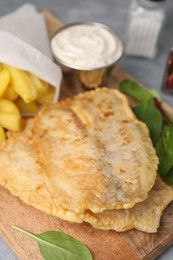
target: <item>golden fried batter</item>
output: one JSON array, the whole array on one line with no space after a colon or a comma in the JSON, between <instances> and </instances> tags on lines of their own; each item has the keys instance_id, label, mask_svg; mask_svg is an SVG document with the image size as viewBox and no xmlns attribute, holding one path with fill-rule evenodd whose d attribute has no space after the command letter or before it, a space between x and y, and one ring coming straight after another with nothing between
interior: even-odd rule
<instances>
[{"instance_id":1,"label":"golden fried batter","mask_svg":"<svg viewBox=\"0 0 173 260\"><path fill-rule=\"evenodd\" d=\"M81 222L85 220L96 226L104 229L104 225L98 221L96 225L95 215L104 211L104 217L107 210L132 208L136 204L146 199L155 182L158 160L151 142L146 125L136 119L129 106L127 100L124 95L117 90L103 88L95 91L87 92L60 103L45 106L34 120L29 121L28 125L23 133L12 136L0 147L0 184L9 189L13 195L17 196L27 203L42 210L47 213L72 222ZM109 229L114 228L108 223Z\"/></svg>"},{"instance_id":2,"label":"golden fried batter","mask_svg":"<svg viewBox=\"0 0 173 260\"><path fill-rule=\"evenodd\" d=\"M77 96L72 99L68 99L62 104L70 107L80 121L80 125L84 127L86 130L90 139L96 143L98 160L101 167L101 172L99 169L99 176L101 175L103 179L100 184L99 182L100 178L97 178L97 187L92 186L96 193L100 186L98 185L102 185L101 190L105 200L103 201L100 200L100 205L97 206L92 197L92 201L94 205L86 208L96 213L108 209L129 208L141 201L147 198L148 191L151 189L154 184L156 176L156 172L158 161L150 139L148 130L145 124L137 120L129 106L126 97L117 90L103 88L92 91ZM41 116L43 121L46 116L46 110L44 110ZM83 185L83 190L85 190L87 186ZM90 153L91 155L92 148L90 148ZM38 133L41 133L41 128Z\"/></svg>"},{"instance_id":3,"label":"golden fried batter","mask_svg":"<svg viewBox=\"0 0 173 260\"><path fill-rule=\"evenodd\" d=\"M124 210L120 209L120 210L105 211L101 213L95 214L88 212L84 215L84 220L89 223L94 227L100 229L107 230L112 229L120 232L134 228L145 232L152 233L156 232L158 228L160 223L160 219L163 212L166 207L173 199L173 189L167 185L158 177L157 178L155 184L153 188L149 193L148 197L145 201L136 204L133 208Z\"/></svg>"}]
</instances>

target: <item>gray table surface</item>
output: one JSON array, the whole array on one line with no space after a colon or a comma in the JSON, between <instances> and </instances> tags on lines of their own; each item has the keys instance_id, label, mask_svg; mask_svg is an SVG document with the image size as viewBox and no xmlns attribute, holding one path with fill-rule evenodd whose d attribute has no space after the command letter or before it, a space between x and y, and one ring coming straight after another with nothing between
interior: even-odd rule
<instances>
[{"instance_id":1,"label":"gray table surface","mask_svg":"<svg viewBox=\"0 0 173 260\"><path fill-rule=\"evenodd\" d=\"M124 40L126 28L127 15L130 2L130 0L62 0L31 0L30 2L37 6L38 10L48 9L56 15L66 23L80 21L95 21L104 23L110 26L118 32ZM128 57L124 56L118 64L122 68L138 80L148 88L156 89L160 94L163 100L173 106L173 96L166 95L162 93L161 88L166 62L170 47L173 45L173 5L172 0L166 0L167 12L167 20L161 40L159 53L156 59L152 60ZM28 1L22 0L0 0L0 16L11 12ZM18 259L1 237L0 240L0 260L16 260ZM173 260L173 246L171 246L156 259L161 260Z\"/></svg>"}]
</instances>

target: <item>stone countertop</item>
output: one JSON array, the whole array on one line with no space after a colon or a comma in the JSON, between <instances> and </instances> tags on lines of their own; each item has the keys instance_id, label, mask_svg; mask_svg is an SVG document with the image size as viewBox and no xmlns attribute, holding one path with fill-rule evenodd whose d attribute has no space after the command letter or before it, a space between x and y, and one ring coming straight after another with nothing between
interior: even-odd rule
<instances>
[{"instance_id":1,"label":"stone countertop","mask_svg":"<svg viewBox=\"0 0 173 260\"><path fill-rule=\"evenodd\" d=\"M38 9L40 11L47 9L53 13L66 23L80 21L92 21L104 23L116 30L125 42L125 36L128 8L129 8L130 0L80 0L30 0L30 3L34 4ZM161 88L167 59L170 47L173 46L173 7L172 0L166 0L167 14L167 19L163 34L161 39L159 53L156 59L151 60L147 59L135 58L124 56L118 64L123 69L139 81L146 87L157 90L160 94L163 100L173 106L173 96L167 95L162 93ZM22 0L2 0L0 3L0 16L11 12L28 1ZM15 255L2 239L0 237L0 260L15 260L19 259ZM173 246L171 246L161 255L156 260L173 260Z\"/></svg>"}]
</instances>

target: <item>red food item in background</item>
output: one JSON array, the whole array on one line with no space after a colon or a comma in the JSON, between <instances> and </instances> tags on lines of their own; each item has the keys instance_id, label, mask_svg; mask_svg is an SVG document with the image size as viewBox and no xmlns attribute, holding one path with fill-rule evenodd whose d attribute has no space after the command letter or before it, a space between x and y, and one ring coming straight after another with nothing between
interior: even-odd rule
<instances>
[{"instance_id":1,"label":"red food item in background","mask_svg":"<svg viewBox=\"0 0 173 260\"><path fill-rule=\"evenodd\" d=\"M165 74L165 79L163 87L164 90L169 92L170 90L172 93L173 89L173 52L172 50L168 59L167 66Z\"/></svg>"},{"instance_id":2,"label":"red food item in background","mask_svg":"<svg viewBox=\"0 0 173 260\"><path fill-rule=\"evenodd\" d=\"M173 89L173 75L170 75L167 77L166 86L168 89Z\"/></svg>"}]
</instances>

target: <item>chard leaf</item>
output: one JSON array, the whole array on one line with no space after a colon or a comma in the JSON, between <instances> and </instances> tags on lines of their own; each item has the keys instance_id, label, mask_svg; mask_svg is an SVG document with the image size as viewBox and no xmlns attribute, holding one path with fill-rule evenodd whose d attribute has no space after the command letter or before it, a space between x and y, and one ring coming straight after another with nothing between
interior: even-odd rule
<instances>
[{"instance_id":1,"label":"chard leaf","mask_svg":"<svg viewBox=\"0 0 173 260\"><path fill-rule=\"evenodd\" d=\"M173 126L166 124L168 125L164 125L164 127L162 133L158 142L156 146L156 151L159 158L159 172L161 176L164 176L168 174L168 180L172 180L170 179L173 178L173 170L170 169L173 167ZM172 177L170 176L172 173ZM166 177L165 178L166 180Z\"/></svg>"},{"instance_id":2,"label":"chard leaf","mask_svg":"<svg viewBox=\"0 0 173 260\"><path fill-rule=\"evenodd\" d=\"M38 244L41 253L45 260L91 260L93 259L91 254L89 250L84 244L70 236L60 232L53 231L49 231L39 234L35 234L14 226L13 228L25 234L35 240Z\"/></svg>"},{"instance_id":3,"label":"chard leaf","mask_svg":"<svg viewBox=\"0 0 173 260\"><path fill-rule=\"evenodd\" d=\"M168 172L164 178L164 179L168 185L172 185L173 183L173 166Z\"/></svg>"},{"instance_id":4,"label":"chard leaf","mask_svg":"<svg viewBox=\"0 0 173 260\"><path fill-rule=\"evenodd\" d=\"M141 87L135 82L131 80L123 80L120 84L119 88L121 92L122 92L134 98L138 101L141 102L145 100L145 99L149 99L153 97L158 97L158 96L157 92L152 90L148 90L142 87Z\"/></svg>"},{"instance_id":5,"label":"chard leaf","mask_svg":"<svg viewBox=\"0 0 173 260\"><path fill-rule=\"evenodd\" d=\"M161 99L157 91L152 89L150 90L149 91L154 98L157 98L157 100L161 101Z\"/></svg>"},{"instance_id":6,"label":"chard leaf","mask_svg":"<svg viewBox=\"0 0 173 260\"><path fill-rule=\"evenodd\" d=\"M163 120L162 116L160 112L155 106L154 102L153 97L151 97L144 100L144 101L135 107L134 106L133 110L138 119L144 122L145 122L149 129L151 138L153 142L153 143L155 146L160 136L162 130Z\"/></svg>"}]
</instances>

